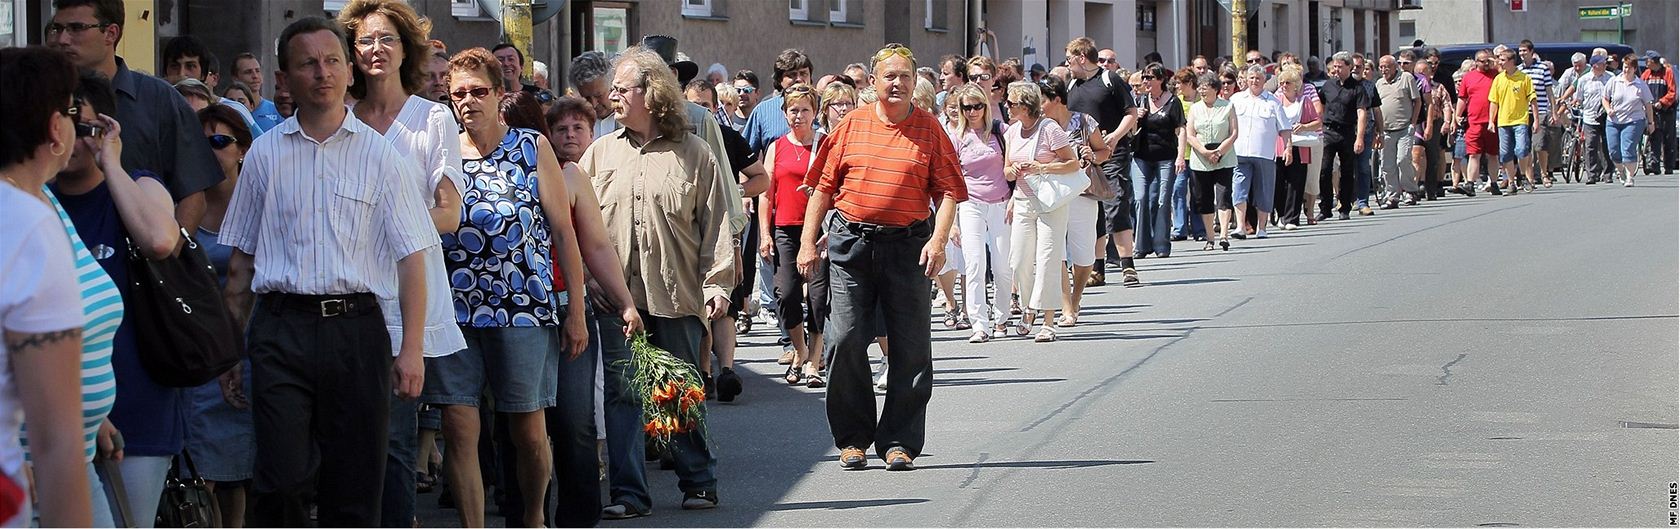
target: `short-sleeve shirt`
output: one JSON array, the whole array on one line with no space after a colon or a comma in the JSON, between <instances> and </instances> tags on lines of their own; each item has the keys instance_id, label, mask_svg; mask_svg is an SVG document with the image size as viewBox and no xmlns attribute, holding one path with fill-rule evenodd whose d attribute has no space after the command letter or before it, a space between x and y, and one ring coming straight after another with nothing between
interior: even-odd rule
<instances>
[{"instance_id":1,"label":"short-sleeve shirt","mask_svg":"<svg viewBox=\"0 0 1680 529\"><path fill-rule=\"evenodd\" d=\"M550 247L553 236L540 202L538 179L538 133L529 129L511 128L494 150L485 157L463 160L468 185L462 195L463 221L457 232L443 235L442 245L448 270L457 324L474 328L559 326L559 307L566 304L565 293L554 290Z\"/></svg>"},{"instance_id":2,"label":"short-sleeve shirt","mask_svg":"<svg viewBox=\"0 0 1680 529\"><path fill-rule=\"evenodd\" d=\"M927 218L931 212L930 201L946 196L960 203L968 198L956 152L934 115L913 107L909 116L899 123L886 123L878 115L880 102L850 112L821 143L806 183L821 192L835 194L835 208L850 221L897 227L908 226Z\"/></svg>"},{"instance_id":3,"label":"short-sleeve shirt","mask_svg":"<svg viewBox=\"0 0 1680 529\"><path fill-rule=\"evenodd\" d=\"M1172 159L1179 152L1177 130L1186 124L1184 108L1177 96L1173 95L1168 97L1165 103L1159 107L1154 107L1152 102L1146 102L1149 110L1139 122L1139 131L1135 137L1134 156L1140 160L1155 162Z\"/></svg>"},{"instance_id":4,"label":"short-sleeve shirt","mask_svg":"<svg viewBox=\"0 0 1680 529\"><path fill-rule=\"evenodd\" d=\"M761 152L777 139L785 135L791 130L781 109L782 95L778 93L762 100L754 107L743 127L741 134L746 140L750 149L756 152Z\"/></svg>"},{"instance_id":5,"label":"short-sleeve shirt","mask_svg":"<svg viewBox=\"0 0 1680 529\"><path fill-rule=\"evenodd\" d=\"M1258 96L1253 95L1244 90L1231 95L1230 103L1237 115L1239 133L1232 152L1239 156L1272 159L1280 154L1279 147L1280 131L1290 130L1296 123L1289 118L1280 100L1270 92L1263 92Z\"/></svg>"},{"instance_id":6,"label":"short-sleeve shirt","mask_svg":"<svg viewBox=\"0 0 1680 529\"><path fill-rule=\"evenodd\" d=\"M124 319L109 340L110 363L115 373L115 393L121 396L110 410L109 420L123 434L126 444L125 453L134 456L168 456L179 452L183 446L185 431L179 390L156 383L141 363L137 330L132 319ZM124 297L131 296L126 243L130 237L108 184L101 183L82 195L69 195L55 188L53 196L72 223L79 237L98 264ZM135 179L153 177L144 171L134 174Z\"/></svg>"},{"instance_id":7,"label":"short-sleeve shirt","mask_svg":"<svg viewBox=\"0 0 1680 529\"><path fill-rule=\"evenodd\" d=\"M1363 86L1363 81L1350 77L1339 83L1332 80L1326 83L1319 93L1324 103L1323 122L1326 132L1347 136L1353 135L1357 129L1357 110L1369 108L1370 104ZM1328 142L1333 138L1326 138Z\"/></svg>"},{"instance_id":8,"label":"short-sleeve shirt","mask_svg":"<svg viewBox=\"0 0 1680 529\"><path fill-rule=\"evenodd\" d=\"M999 142L998 136L989 130L980 132L969 129L960 131L960 135L951 137L963 171L964 180L970 199L990 204L996 204L1008 198L1010 190L1003 173L1004 164L1002 152L1003 148Z\"/></svg>"},{"instance_id":9,"label":"short-sleeve shirt","mask_svg":"<svg viewBox=\"0 0 1680 529\"><path fill-rule=\"evenodd\" d=\"M1489 92L1488 101L1499 105L1498 116L1494 116L1496 126L1505 126L1526 125L1530 123L1530 102L1537 99L1535 86L1526 74L1520 70L1510 73L1502 73L1496 76Z\"/></svg>"},{"instance_id":10,"label":"short-sleeve shirt","mask_svg":"<svg viewBox=\"0 0 1680 529\"><path fill-rule=\"evenodd\" d=\"M331 135L319 140L307 136L294 116L254 141L246 156L220 232L220 242L254 256L255 273L251 287L254 294L277 292L308 295L341 295L367 292L383 298L397 296L397 261L439 243L437 231L426 211L424 196L410 183L426 179L415 162L400 155L387 139L347 112L340 125Z\"/></svg>"},{"instance_id":11,"label":"short-sleeve shirt","mask_svg":"<svg viewBox=\"0 0 1680 529\"><path fill-rule=\"evenodd\" d=\"M1549 115L1550 110L1551 90L1554 85L1554 80L1551 69L1544 61L1536 60L1531 64L1523 65L1519 63L1519 67L1531 80L1537 97L1536 101L1539 113L1543 117Z\"/></svg>"},{"instance_id":12,"label":"short-sleeve shirt","mask_svg":"<svg viewBox=\"0 0 1680 529\"><path fill-rule=\"evenodd\" d=\"M1655 101L1646 82L1637 78L1629 82L1618 75L1611 80L1605 91L1605 98L1610 99L1611 111L1609 118L1609 122L1617 124L1626 124L1647 119L1644 110L1644 106Z\"/></svg>"},{"instance_id":13,"label":"short-sleeve shirt","mask_svg":"<svg viewBox=\"0 0 1680 529\"><path fill-rule=\"evenodd\" d=\"M1130 87L1113 72L1106 69L1099 69L1098 73L1086 80L1075 80L1069 88L1067 104L1070 110L1092 116L1105 134L1116 130L1125 116L1136 107Z\"/></svg>"},{"instance_id":14,"label":"short-sleeve shirt","mask_svg":"<svg viewBox=\"0 0 1680 529\"><path fill-rule=\"evenodd\" d=\"M258 127L264 132L271 130L286 119L280 115L273 101L259 98L259 102L256 109L252 114L253 118L256 122Z\"/></svg>"},{"instance_id":15,"label":"short-sleeve shirt","mask_svg":"<svg viewBox=\"0 0 1680 529\"><path fill-rule=\"evenodd\" d=\"M1405 129L1411 125L1414 109L1422 97L1415 75L1410 73L1399 73L1391 80L1381 76L1375 81L1380 109L1383 116L1382 131L1395 131Z\"/></svg>"},{"instance_id":16,"label":"short-sleeve shirt","mask_svg":"<svg viewBox=\"0 0 1680 529\"><path fill-rule=\"evenodd\" d=\"M1465 74L1459 85L1459 97L1468 104L1468 121L1473 126L1484 125L1490 121L1489 95L1492 89L1495 78L1494 74L1485 73L1478 69L1473 69Z\"/></svg>"},{"instance_id":17,"label":"short-sleeve shirt","mask_svg":"<svg viewBox=\"0 0 1680 529\"><path fill-rule=\"evenodd\" d=\"M176 201L210 188L223 180L224 176L204 136L196 115L179 92L163 80L130 71L122 58L118 56L116 73L111 81L116 97L116 120L120 123L123 146L121 165L131 173L144 169L157 173Z\"/></svg>"},{"instance_id":18,"label":"short-sleeve shirt","mask_svg":"<svg viewBox=\"0 0 1680 529\"><path fill-rule=\"evenodd\" d=\"M86 317L77 279L70 241L58 216L37 198L9 184L0 182L0 210L4 210L12 229L0 230L0 330L33 334L54 332L85 327ZM7 476L20 476L25 457L20 433L23 411L15 381L19 375L12 366L11 354L0 340L0 472ZM90 438L86 459L91 461L93 453ZM109 326L113 333L116 323L111 322ZM13 483L21 489L26 483ZM91 265L94 272L98 272L98 265ZM106 397L115 398L112 390ZM87 402L84 390L84 410Z\"/></svg>"},{"instance_id":19,"label":"short-sleeve shirt","mask_svg":"<svg viewBox=\"0 0 1680 529\"><path fill-rule=\"evenodd\" d=\"M1071 146L1067 132L1051 118L1041 118L1037 129L1031 134L1024 134L1022 122L1010 124L1005 133L1007 154L1006 163L1011 164L1033 161L1041 163L1052 163L1058 161L1055 151Z\"/></svg>"},{"instance_id":20,"label":"short-sleeve shirt","mask_svg":"<svg viewBox=\"0 0 1680 529\"><path fill-rule=\"evenodd\" d=\"M1211 107L1203 102L1198 102L1192 106L1188 118L1192 140L1204 145L1222 143L1231 136L1230 121L1234 110L1230 101L1223 99L1216 99ZM1188 165L1192 170L1207 171L1236 167L1237 156L1224 156L1217 162L1210 161L1193 150Z\"/></svg>"},{"instance_id":21,"label":"short-sleeve shirt","mask_svg":"<svg viewBox=\"0 0 1680 529\"><path fill-rule=\"evenodd\" d=\"M1576 95L1581 102L1582 115L1585 122L1589 124L1603 124L1604 109L1600 103L1604 96L1606 89L1614 76L1609 71L1597 76L1590 71L1580 75L1576 81Z\"/></svg>"}]
</instances>

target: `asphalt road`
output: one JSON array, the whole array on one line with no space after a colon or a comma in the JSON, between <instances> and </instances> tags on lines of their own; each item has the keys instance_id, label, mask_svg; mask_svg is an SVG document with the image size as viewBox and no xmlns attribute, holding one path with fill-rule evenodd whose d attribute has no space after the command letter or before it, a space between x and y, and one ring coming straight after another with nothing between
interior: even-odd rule
<instances>
[{"instance_id":1,"label":"asphalt road","mask_svg":"<svg viewBox=\"0 0 1680 529\"><path fill-rule=\"evenodd\" d=\"M1018 338L970 345L962 331L935 330L936 375L926 452L912 472L839 470L824 416L821 392L780 383L773 334L761 325L745 338L740 363L748 387L737 403L713 405L711 426L723 504L716 511L684 512L672 473L650 470L655 515L603 526L1501 526L1649 526L1669 524L1669 486L1677 477L1677 335L1680 331L1680 194L1670 176L1640 178L1638 187L1565 185L1515 197L1459 197L1235 243L1230 252L1203 252L1195 242L1176 243L1173 258L1140 260L1143 288L1103 287L1088 293L1083 322L1049 345ZM450 525L454 512L426 509L425 525Z\"/></svg>"}]
</instances>

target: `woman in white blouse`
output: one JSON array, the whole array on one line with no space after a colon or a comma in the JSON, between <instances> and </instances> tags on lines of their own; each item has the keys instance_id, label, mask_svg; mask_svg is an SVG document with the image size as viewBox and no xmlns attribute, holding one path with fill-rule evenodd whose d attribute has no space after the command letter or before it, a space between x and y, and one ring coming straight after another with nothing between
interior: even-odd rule
<instances>
[{"instance_id":1,"label":"woman in white blouse","mask_svg":"<svg viewBox=\"0 0 1680 529\"><path fill-rule=\"evenodd\" d=\"M423 189L431 219L440 234L454 233L460 224L461 180L461 149L454 119L447 107L417 95L425 86L424 61L431 55L426 26L406 3L399 0L354 0L341 11L338 20L352 41L354 80L348 91L357 101L351 110L357 118L389 139L400 155L418 165L426 180L404 183ZM418 421L416 401L393 398L390 416L388 467L397 467L387 473L383 514L388 525L412 518L417 467ZM427 300L423 354L427 359L449 355L467 347L455 317L442 250L437 244L425 250ZM394 348L401 343L401 315L396 298L379 299Z\"/></svg>"}]
</instances>

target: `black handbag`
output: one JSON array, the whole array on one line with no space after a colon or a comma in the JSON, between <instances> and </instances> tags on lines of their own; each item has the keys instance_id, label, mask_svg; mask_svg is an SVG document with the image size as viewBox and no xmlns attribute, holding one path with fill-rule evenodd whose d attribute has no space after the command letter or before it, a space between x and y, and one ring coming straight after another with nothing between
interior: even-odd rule
<instances>
[{"instance_id":1,"label":"black handbag","mask_svg":"<svg viewBox=\"0 0 1680 529\"><path fill-rule=\"evenodd\" d=\"M160 500L154 527L167 528L199 528L218 527L221 520L214 495L196 469L188 452L184 451L173 459ZM185 478L180 475L181 465L184 460L188 474Z\"/></svg>"},{"instance_id":2,"label":"black handbag","mask_svg":"<svg viewBox=\"0 0 1680 529\"><path fill-rule=\"evenodd\" d=\"M148 259L141 255L132 241L128 241L128 265L131 285L125 313L134 321L139 347L140 363L156 383L170 387L197 387L218 377L239 362L243 355L239 334L222 297L222 291L213 268L200 245L183 228L184 246L177 255L158 260Z\"/></svg>"}]
</instances>

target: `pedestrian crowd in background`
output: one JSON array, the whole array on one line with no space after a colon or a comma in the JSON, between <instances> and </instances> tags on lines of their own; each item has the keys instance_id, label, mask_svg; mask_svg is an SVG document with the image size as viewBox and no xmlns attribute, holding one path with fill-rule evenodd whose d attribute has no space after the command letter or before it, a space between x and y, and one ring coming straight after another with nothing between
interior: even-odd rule
<instances>
[{"instance_id":1,"label":"pedestrian crowd in background","mask_svg":"<svg viewBox=\"0 0 1680 529\"><path fill-rule=\"evenodd\" d=\"M187 472L207 480L223 526L413 526L417 493L438 490L464 526L483 526L489 501L514 525L584 526L652 514L647 463L676 472L684 510L718 506L717 462L703 428L676 433L663 451L647 444L641 393L631 386L631 340L639 334L703 373L705 400L738 401L744 384L734 367L736 340L760 321L775 325L784 383L827 391L826 413L843 468L867 469L870 448L889 470L911 470L924 447L936 325L978 344L1016 339L1050 342L1077 330L1087 288L1146 285L1141 264L1184 248L1225 252L1238 242L1459 194L1517 195L1565 181L1612 182L1676 170L1674 74L1660 55L1579 54L1562 70L1540 59L1530 42L1484 50L1455 68L1426 46L1377 57L1342 51L1322 62L1285 52L1195 60L1174 69L1153 53L1133 71L1085 36L1066 43L1062 62L1050 68L983 53L930 57L893 43L851 65L817 65L799 48L778 53L768 75L714 63L703 72L670 37L650 36L624 53L587 52L572 59L563 91L551 89L545 65L525 76L523 50L506 43L451 52L404 1L350 0L335 20L302 18L284 29L273 58L243 52L228 71L194 36L172 37L163 48L163 78L132 71L116 53L125 9L119 0L56 0L45 47L0 49L0 176L0 204L18 226L0 236L0 440L0 517L7 525L150 526L179 507L160 500L171 477ZM234 358L187 383L158 336L194 339L227 334ZM195 314L183 299L208 300L225 319ZM161 267L181 272L149 288ZM885 358L872 369L870 344Z\"/></svg>"}]
</instances>

